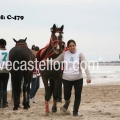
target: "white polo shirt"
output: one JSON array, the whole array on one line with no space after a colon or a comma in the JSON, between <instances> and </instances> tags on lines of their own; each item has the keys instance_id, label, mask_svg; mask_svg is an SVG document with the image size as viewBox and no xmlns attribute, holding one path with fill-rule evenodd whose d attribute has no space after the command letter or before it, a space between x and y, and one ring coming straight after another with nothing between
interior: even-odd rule
<instances>
[{"instance_id":1,"label":"white polo shirt","mask_svg":"<svg viewBox=\"0 0 120 120\"><path fill-rule=\"evenodd\" d=\"M64 55L64 68L63 75L63 79L66 78L68 78L68 80L76 80L80 78L80 53L81 52L77 51L74 53L69 52L71 51L66 51Z\"/></svg>"},{"instance_id":2,"label":"white polo shirt","mask_svg":"<svg viewBox=\"0 0 120 120\"><path fill-rule=\"evenodd\" d=\"M9 58L9 51L7 50L0 50L0 74L1 72L5 73L2 71L5 71L7 67L7 63L9 62L7 62Z\"/></svg>"}]
</instances>

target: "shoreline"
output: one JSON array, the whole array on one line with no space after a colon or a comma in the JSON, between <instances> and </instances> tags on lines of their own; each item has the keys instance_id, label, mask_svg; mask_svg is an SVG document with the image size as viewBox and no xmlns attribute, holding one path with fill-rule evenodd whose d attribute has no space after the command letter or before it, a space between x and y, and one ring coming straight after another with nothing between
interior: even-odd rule
<instances>
[{"instance_id":1,"label":"shoreline","mask_svg":"<svg viewBox=\"0 0 120 120\"><path fill-rule=\"evenodd\" d=\"M110 82L108 83L107 81L106 83L90 83L90 84L87 84L86 81L84 80L83 87L88 87L88 86L109 86L109 85L120 85L120 81L117 82ZM44 85L43 85L43 82L40 81L40 88L39 89L44 89ZM11 84L9 84L8 88L9 87L8 90L6 91L11 92L11 88L10 87L11 87ZM41 84L42 84L42 85ZM42 86L42 87L41 87Z\"/></svg>"},{"instance_id":2,"label":"shoreline","mask_svg":"<svg viewBox=\"0 0 120 120\"><path fill-rule=\"evenodd\" d=\"M99 62L95 61L97 62L92 62L94 63L90 62L90 66L94 64L96 67L97 65L104 66L120 66L120 62Z\"/></svg>"}]
</instances>

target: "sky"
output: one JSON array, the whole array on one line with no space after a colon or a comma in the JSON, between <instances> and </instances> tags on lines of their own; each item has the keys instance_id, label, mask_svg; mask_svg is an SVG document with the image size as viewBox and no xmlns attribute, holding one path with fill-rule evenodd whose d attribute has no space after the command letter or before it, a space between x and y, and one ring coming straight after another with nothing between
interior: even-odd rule
<instances>
[{"instance_id":1,"label":"sky","mask_svg":"<svg viewBox=\"0 0 120 120\"><path fill-rule=\"evenodd\" d=\"M13 39L14 38L17 40L27 38L27 43L30 48L34 44L42 48L49 42L51 33L50 29L55 23L59 27L64 25L64 29L63 40L67 43L68 39L73 39L77 42L77 47L85 56L87 60L91 61L95 60L102 61L111 61L115 60L120 61L119 57L120 51L120 0L0 0L0 14L5 16L4 20L0 19L0 38L4 38L7 42L7 49L10 49L15 46ZM7 17L8 15L15 16L15 15L24 16L24 20L16 20L12 19L8 20Z\"/></svg>"}]
</instances>

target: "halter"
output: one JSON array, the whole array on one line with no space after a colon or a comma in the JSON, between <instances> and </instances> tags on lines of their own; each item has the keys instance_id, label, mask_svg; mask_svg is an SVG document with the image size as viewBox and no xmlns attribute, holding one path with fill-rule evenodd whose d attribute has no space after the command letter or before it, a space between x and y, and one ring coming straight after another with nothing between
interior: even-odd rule
<instances>
[{"instance_id":1,"label":"halter","mask_svg":"<svg viewBox=\"0 0 120 120\"><path fill-rule=\"evenodd\" d=\"M46 56L41 60L45 60L51 56L56 52L52 51L55 49L53 48L46 54ZM51 37L50 42L48 46L48 48L50 44L52 47L55 47L54 46L55 41L56 42L61 43L63 42L59 40L53 40Z\"/></svg>"},{"instance_id":2,"label":"halter","mask_svg":"<svg viewBox=\"0 0 120 120\"><path fill-rule=\"evenodd\" d=\"M16 46L26 46L27 47L26 43L17 43Z\"/></svg>"},{"instance_id":3,"label":"halter","mask_svg":"<svg viewBox=\"0 0 120 120\"><path fill-rule=\"evenodd\" d=\"M62 41L58 40L54 40L50 39L51 43L50 41L52 47L54 47L54 43L57 42L58 43L62 43Z\"/></svg>"}]
</instances>

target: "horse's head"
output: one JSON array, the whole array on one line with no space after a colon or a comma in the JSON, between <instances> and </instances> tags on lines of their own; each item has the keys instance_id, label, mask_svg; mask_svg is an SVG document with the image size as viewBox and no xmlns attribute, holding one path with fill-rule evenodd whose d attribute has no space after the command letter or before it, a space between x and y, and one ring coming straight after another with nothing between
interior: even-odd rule
<instances>
[{"instance_id":1,"label":"horse's head","mask_svg":"<svg viewBox=\"0 0 120 120\"><path fill-rule=\"evenodd\" d=\"M60 28L56 27L55 23L51 29L51 36L50 43L53 48L55 54L59 54L62 50L63 46L62 45L62 41L63 35L62 37L63 31L64 26L62 25Z\"/></svg>"},{"instance_id":2,"label":"horse's head","mask_svg":"<svg viewBox=\"0 0 120 120\"><path fill-rule=\"evenodd\" d=\"M24 39L22 39L18 40L18 41L13 38L13 39L16 44L15 46L27 46L26 39L27 41L27 37Z\"/></svg>"}]
</instances>

